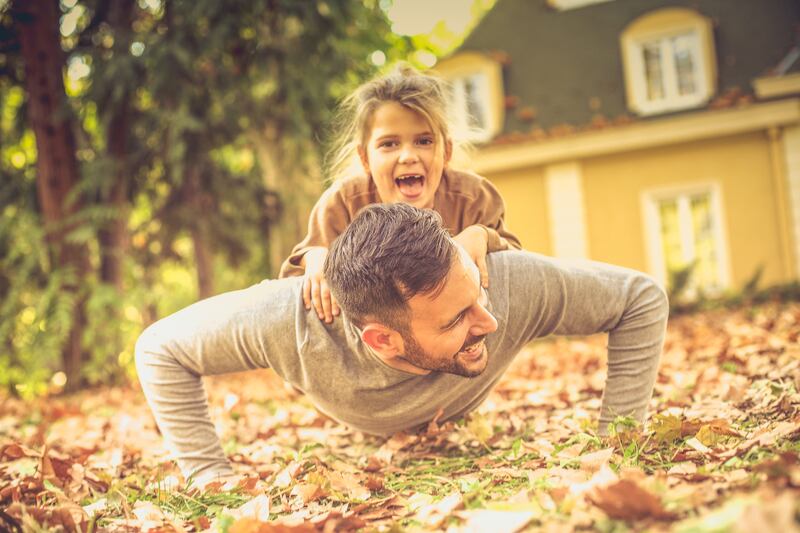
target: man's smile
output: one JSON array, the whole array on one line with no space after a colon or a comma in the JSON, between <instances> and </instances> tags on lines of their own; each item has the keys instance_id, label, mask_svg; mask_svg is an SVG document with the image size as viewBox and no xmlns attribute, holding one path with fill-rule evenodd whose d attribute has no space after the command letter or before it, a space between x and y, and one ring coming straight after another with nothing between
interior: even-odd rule
<instances>
[{"instance_id":1,"label":"man's smile","mask_svg":"<svg viewBox=\"0 0 800 533\"><path fill-rule=\"evenodd\" d=\"M457 355L462 358L469 359L476 359L480 357L485 347L485 335L477 341L459 351Z\"/></svg>"}]
</instances>

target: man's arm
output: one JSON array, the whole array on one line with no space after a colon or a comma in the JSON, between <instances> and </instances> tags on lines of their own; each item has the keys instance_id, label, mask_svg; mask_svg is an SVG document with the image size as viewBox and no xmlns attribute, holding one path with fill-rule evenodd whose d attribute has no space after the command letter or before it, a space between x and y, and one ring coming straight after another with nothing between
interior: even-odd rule
<instances>
[{"instance_id":1,"label":"man's arm","mask_svg":"<svg viewBox=\"0 0 800 533\"><path fill-rule=\"evenodd\" d=\"M223 452L208 410L207 399L200 376L227 373L271 366L267 356L272 353L295 354L296 348L294 330L294 314L297 308L299 280L285 280L278 282L264 282L244 290L227 293L198 302L151 325L138 339L135 352L137 372L145 395L169 449L185 477L192 477L197 485L233 473Z\"/></svg>"},{"instance_id":2,"label":"man's arm","mask_svg":"<svg viewBox=\"0 0 800 533\"><path fill-rule=\"evenodd\" d=\"M508 288L506 314L508 323L503 338L503 348L514 353L531 340L549 335L586 335L608 331L608 375L600 417L600 434L606 434L610 423L618 416L631 416L640 422L644 420L656 377L668 316L668 303L665 293L650 277L636 271L596 262L559 260L527 252L504 252L488 256L500 259L490 271L493 278L501 277Z\"/></svg>"}]
</instances>

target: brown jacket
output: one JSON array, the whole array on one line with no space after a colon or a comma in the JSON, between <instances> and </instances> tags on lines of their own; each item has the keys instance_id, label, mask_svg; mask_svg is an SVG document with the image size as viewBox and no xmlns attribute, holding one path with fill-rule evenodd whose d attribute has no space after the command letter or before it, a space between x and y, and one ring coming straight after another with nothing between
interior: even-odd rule
<instances>
[{"instance_id":1,"label":"brown jacket","mask_svg":"<svg viewBox=\"0 0 800 533\"><path fill-rule=\"evenodd\" d=\"M442 216L444 225L452 235L456 235L469 226L478 224L485 227L489 235L488 252L510 249L521 249L520 240L506 228L504 220L505 205L501 196L492 183L478 175L460 171L446 170L434 197L434 209ZM305 238L295 246L291 254L281 267L279 278L304 275L304 268L301 264L302 257L312 247L320 246L328 248L336 237L340 235L362 207L382 201L373 182L368 176L356 176L335 183L323 193L311 212L308 232Z\"/></svg>"}]
</instances>

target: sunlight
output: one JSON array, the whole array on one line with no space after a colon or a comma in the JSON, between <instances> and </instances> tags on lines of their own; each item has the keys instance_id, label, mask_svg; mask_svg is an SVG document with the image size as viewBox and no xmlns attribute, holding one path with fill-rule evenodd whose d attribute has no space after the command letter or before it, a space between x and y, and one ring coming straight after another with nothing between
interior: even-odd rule
<instances>
[{"instance_id":1,"label":"sunlight","mask_svg":"<svg viewBox=\"0 0 800 533\"><path fill-rule=\"evenodd\" d=\"M472 2L461 0L441 0L434 2L423 0L395 0L386 13L393 23L392 28L395 33L402 35L416 35L430 33L441 20L451 32L460 34L464 32L472 20L471 10Z\"/></svg>"}]
</instances>

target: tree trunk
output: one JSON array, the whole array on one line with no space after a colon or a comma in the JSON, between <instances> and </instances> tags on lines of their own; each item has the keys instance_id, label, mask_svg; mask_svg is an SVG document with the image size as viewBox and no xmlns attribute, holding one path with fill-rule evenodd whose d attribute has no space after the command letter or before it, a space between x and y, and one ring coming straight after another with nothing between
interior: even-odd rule
<instances>
[{"instance_id":1,"label":"tree trunk","mask_svg":"<svg viewBox=\"0 0 800 533\"><path fill-rule=\"evenodd\" d=\"M189 226L194 248L198 287L198 297L202 299L214 295L213 255L212 248L209 241L209 218L204 215L212 209L212 200L202 188L200 172L196 166L187 167L186 182L188 203L191 207L192 215Z\"/></svg>"},{"instance_id":2,"label":"tree trunk","mask_svg":"<svg viewBox=\"0 0 800 533\"><path fill-rule=\"evenodd\" d=\"M310 145L304 148L288 145L276 126L268 126L254 136L254 144L259 162L263 170L263 179L267 189L276 193L280 199L281 206L279 223L271 225L266 241L271 272L271 277L276 277L281 264L288 256L294 245L301 241L307 232L309 215L312 208L322 190L322 180L318 158L314 154L314 147Z\"/></svg>"},{"instance_id":3,"label":"tree trunk","mask_svg":"<svg viewBox=\"0 0 800 533\"><path fill-rule=\"evenodd\" d=\"M112 176L113 182L110 189L103 199L103 206L114 208L115 217L98 230L98 237L101 255L100 274L102 282L115 286L120 292L124 289L123 276L123 260L128 241L127 223L129 182L127 168L127 153L126 148L128 136L128 101L119 104L109 122L108 141L108 148L113 161L114 172Z\"/></svg>"},{"instance_id":4,"label":"tree trunk","mask_svg":"<svg viewBox=\"0 0 800 533\"><path fill-rule=\"evenodd\" d=\"M113 181L110 188L102 197L103 205L114 208L115 217L104 225L98 232L101 258L100 271L101 280L116 287L120 291L124 289L123 272L123 260L128 246L127 218L129 210L128 193L130 182L128 164L128 149L130 106L130 90L125 90L121 100L115 103L107 127L107 139L108 151L113 161ZM120 37L131 33L131 23L134 0L118 0L110 7L109 20L117 37L114 43L114 55L128 53L129 38Z\"/></svg>"},{"instance_id":5,"label":"tree trunk","mask_svg":"<svg viewBox=\"0 0 800 533\"><path fill-rule=\"evenodd\" d=\"M27 91L29 120L36 139L37 151L37 194L52 255L59 267L71 270L73 274L64 289L76 296L76 307L73 312L73 322L61 354L69 390L80 388L82 380L80 375L83 359L81 339L85 323L85 298L80 294L79 280L84 279L90 270L87 249L82 245L66 242L65 235L75 227L68 219L80 209L79 199L67 200L79 180L79 175L73 131L63 83L64 58L59 39L59 4L53 0L24 0L15 2L12 9L18 23L21 49L25 64L25 86Z\"/></svg>"}]
</instances>

